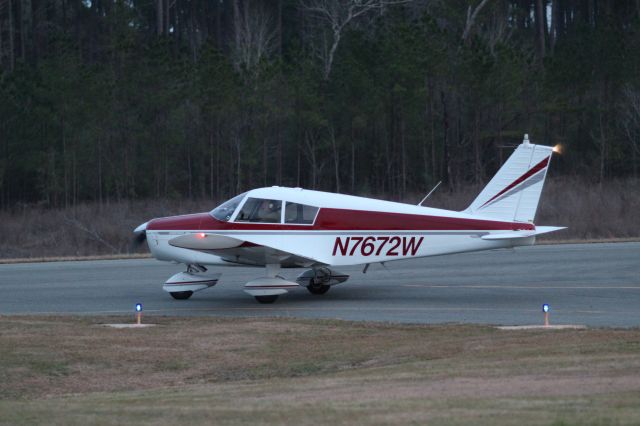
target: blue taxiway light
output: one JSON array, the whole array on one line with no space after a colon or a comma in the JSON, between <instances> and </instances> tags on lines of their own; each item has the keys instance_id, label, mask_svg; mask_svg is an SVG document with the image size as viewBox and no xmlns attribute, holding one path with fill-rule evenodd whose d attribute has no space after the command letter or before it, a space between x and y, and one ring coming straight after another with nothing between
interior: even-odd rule
<instances>
[{"instance_id":1,"label":"blue taxiway light","mask_svg":"<svg viewBox=\"0 0 640 426\"><path fill-rule=\"evenodd\" d=\"M542 305L542 310L545 314L546 313L549 311L549 305L545 303L545 304Z\"/></svg>"},{"instance_id":2,"label":"blue taxiway light","mask_svg":"<svg viewBox=\"0 0 640 426\"><path fill-rule=\"evenodd\" d=\"M141 312L142 310L142 305L141 303L137 303L135 306L136 313L137 312Z\"/></svg>"}]
</instances>

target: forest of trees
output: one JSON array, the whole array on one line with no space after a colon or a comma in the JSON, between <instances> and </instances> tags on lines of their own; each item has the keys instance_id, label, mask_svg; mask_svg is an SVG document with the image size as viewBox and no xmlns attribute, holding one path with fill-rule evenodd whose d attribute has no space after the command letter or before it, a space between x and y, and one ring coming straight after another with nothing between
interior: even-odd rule
<instances>
[{"instance_id":1,"label":"forest of trees","mask_svg":"<svg viewBox=\"0 0 640 426\"><path fill-rule=\"evenodd\" d=\"M535 143L564 145L564 153L553 166L553 175L580 176L592 183L615 178L638 177L640 147L640 0L0 0L0 209L27 202L60 208L88 201L104 202L140 198L208 198L218 200L257 186L285 185L361 194L381 194L398 199L413 191L425 192L441 179L451 188L487 180L526 132Z\"/></svg>"}]
</instances>

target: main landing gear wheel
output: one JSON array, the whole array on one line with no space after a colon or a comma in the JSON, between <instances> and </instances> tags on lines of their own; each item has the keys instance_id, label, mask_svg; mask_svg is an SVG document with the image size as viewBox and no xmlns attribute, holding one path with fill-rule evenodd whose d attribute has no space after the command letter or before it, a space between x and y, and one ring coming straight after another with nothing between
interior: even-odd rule
<instances>
[{"instance_id":1,"label":"main landing gear wheel","mask_svg":"<svg viewBox=\"0 0 640 426\"><path fill-rule=\"evenodd\" d=\"M177 292L170 292L170 294L174 299L181 300L185 300L189 298L193 295L193 291L179 291Z\"/></svg>"},{"instance_id":2,"label":"main landing gear wheel","mask_svg":"<svg viewBox=\"0 0 640 426\"><path fill-rule=\"evenodd\" d=\"M331 288L329 287L331 286L320 283L315 283L313 278L312 280L311 278L310 283L307 287L307 290L312 294L317 295L321 295L326 293Z\"/></svg>"},{"instance_id":3,"label":"main landing gear wheel","mask_svg":"<svg viewBox=\"0 0 640 426\"><path fill-rule=\"evenodd\" d=\"M279 295L269 295L265 296L254 296L256 300L260 303L265 304L269 304L273 303L277 300L278 296Z\"/></svg>"}]
</instances>

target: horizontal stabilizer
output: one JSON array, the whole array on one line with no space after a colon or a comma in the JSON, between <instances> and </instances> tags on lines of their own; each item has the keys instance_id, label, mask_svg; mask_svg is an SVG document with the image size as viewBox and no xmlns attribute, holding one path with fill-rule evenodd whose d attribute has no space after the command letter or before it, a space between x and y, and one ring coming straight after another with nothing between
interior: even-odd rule
<instances>
[{"instance_id":1,"label":"horizontal stabilizer","mask_svg":"<svg viewBox=\"0 0 640 426\"><path fill-rule=\"evenodd\" d=\"M566 229L566 227L544 226L537 226L535 230L528 230L505 232L484 235L480 239L487 240L505 240L522 238L526 238L542 234L556 231Z\"/></svg>"},{"instance_id":2,"label":"horizontal stabilizer","mask_svg":"<svg viewBox=\"0 0 640 426\"><path fill-rule=\"evenodd\" d=\"M171 246L188 249L199 250L220 250L238 247L244 243L245 241L226 236L214 234L200 233L193 233L191 234L186 234L172 239L168 242Z\"/></svg>"}]
</instances>

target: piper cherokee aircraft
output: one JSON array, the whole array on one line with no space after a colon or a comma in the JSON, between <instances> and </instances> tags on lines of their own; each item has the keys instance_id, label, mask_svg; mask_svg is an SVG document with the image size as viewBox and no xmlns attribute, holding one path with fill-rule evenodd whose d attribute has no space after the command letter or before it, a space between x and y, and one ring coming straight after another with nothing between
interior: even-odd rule
<instances>
[{"instance_id":1,"label":"piper cherokee aircraft","mask_svg":"<svg viewBox=\"0 0 640 426\"><path fill-rule=\"evenodd\" d=\"M367 198L297 188L271 187L255 189L236 196L207 213L158 218L141 225L133 231L139 243L146 240L153 256L159 260L186 264L186 271L178 273L167 280L163 288L176 299L188 299L193 293L216 285L221 274L210 271L211 267L237 265L265 266L264 275L244 284L244 291L262 303L272 303L283 293L305 287L312 295L324 294L333 286L346 281L350 277L332 268L349 265L364 265L363 272L373 263L465 252L533 245L537 235L559 230L564 227L536 226L533 221L554 148L531 144L526 134L524 140L488 184L466 210L458 212ZM279 275L280 268L308 268L292 282Z\"/></svg>"}]
</instances>

